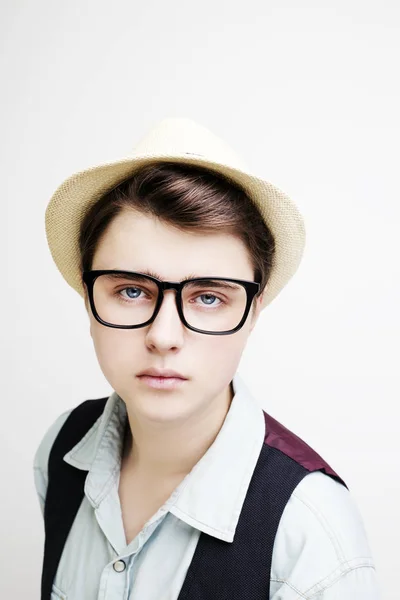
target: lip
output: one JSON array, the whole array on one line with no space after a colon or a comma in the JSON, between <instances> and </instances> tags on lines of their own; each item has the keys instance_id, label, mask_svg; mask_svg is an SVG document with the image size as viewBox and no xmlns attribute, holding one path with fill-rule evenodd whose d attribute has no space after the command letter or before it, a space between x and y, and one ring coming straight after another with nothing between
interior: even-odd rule
<instances>
[{"instance_id":1,"label":"lip","mask_svg":"<svg viewBox=\"0 0 400 600\"><path fill-rule=\"evenodd\" d=\"M175 389L183 385L187 380L179 377L158 377L144 374L137 377L141 382L149 387L156 389Z\"/></svg>"},{"instance_id":2,"label":"lip","mask_svg":"<svg viewBox=\"0 0 400 600\"><path fill-rule=\"evenodd\" d=\"M188 379L181 374L175 371L168 369L164 369L166 370L160 369L150 368L144 370L138 374L138 377L147 376L160 379L161 378L171 378L184 380Z\"/></svg>"}]
</instances>

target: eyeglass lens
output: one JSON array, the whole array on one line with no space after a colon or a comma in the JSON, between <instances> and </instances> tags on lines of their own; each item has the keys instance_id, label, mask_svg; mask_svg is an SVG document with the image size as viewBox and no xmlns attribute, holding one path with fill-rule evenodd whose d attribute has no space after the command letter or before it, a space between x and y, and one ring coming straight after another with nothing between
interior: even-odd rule
<instances>
[{"instance_id":1,"label":"eyeglass lens","mask_svg":"<svg viewBox=\"0 0 400 600\"><path fill-rule=\"evenodd\" d=\"M195 281L185 284L182 291L182 310L185 318L189 325L200 330L212 332L227 331L235 328L241 321L246 307L247 299L246 289L242 285L223 280L204 279L200 281ZM129 326L142 324L151 319L156 306L159 292L157 284L146 276L138 274L129 275L115 274L103 274L96 278L93 288L93 298L96 310L101 319L109 324Z\"/></svg>"}]
</instances>

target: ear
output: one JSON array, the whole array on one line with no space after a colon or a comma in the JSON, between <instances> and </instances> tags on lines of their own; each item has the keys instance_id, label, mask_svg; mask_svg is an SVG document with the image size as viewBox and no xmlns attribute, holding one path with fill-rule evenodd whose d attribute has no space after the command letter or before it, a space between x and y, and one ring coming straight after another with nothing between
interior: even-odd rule
<instances>
[{"instance_id":1,"label":"ear","mask_svg":"<svg viewBox=\"0 0 400 600\"><path fill-rule=\"evenodd\" d=\"M257 298L256 299L254 306L251 311L251 324L250 328L249 333L251 333L255 326L262 308L262 304L264 296L264 290L261 295Z\"/></svg>"},{"instance_id":2,"label":"ear","mask_svg":"<svg viewBox=\"0 0 400 600\"><path fill-rule=\"evenodd\" d=\"M90 334L92 338L92 331L90 315L90 307L89 302L86 285L84 283L84 300L85 308L87 312L89 317L90 327Z\"/></svg>"},{"instance_id":3,"label":"ear","mask_svg":"<svg viewBox=\"0 0 400 600\"><path fill-rule=\"evenodd\" d=\"M88 297L87 288L85 284L83 285L84 295L84 302L86 310L89 314L89 299Z\"/></svg>"}]
</instances>

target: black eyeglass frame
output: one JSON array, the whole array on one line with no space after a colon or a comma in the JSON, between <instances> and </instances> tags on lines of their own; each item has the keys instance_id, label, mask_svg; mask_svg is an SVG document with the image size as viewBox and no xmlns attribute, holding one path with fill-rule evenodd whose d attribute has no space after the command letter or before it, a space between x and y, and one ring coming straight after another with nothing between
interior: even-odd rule
<instances>
[{"instance_id":1,"label":"black eyeglass frame","mask_svg":"<svg viewBox=\"0 0 400 600\"><path fill-rule=\"evenodd\" d=\"M96 320L103 325L114 328L125 329L134 329L143 327L149 325L154 321L161 307L164 296L164 290L173 289L177 292L175 295L177 310L182 323L190 330L208 335L227 335L235 333L242 328L248 316L252 302L260 288L260 283L252 281L215 276L207 276L185 280L181 282L177 282L163 281L143 273L121 270L111 270L94 270L84 271L81 278L87 287L89 300L92 312ZM199 329L192 326L185 319L182 308L182 288L189 283L197 281L210 280L210 279L226 281L242 285L246 289L247 299L246 306L241 320L237 326L233 329L221 332L212 332ZM96 279L102 274L117 274L131 276L136 274L151 280L158 286L158 296L154 312L151 318L142 324L136 325L117 325L104 321L97 312L94 300L93 288Z\"/></svg>"}]
</instances>

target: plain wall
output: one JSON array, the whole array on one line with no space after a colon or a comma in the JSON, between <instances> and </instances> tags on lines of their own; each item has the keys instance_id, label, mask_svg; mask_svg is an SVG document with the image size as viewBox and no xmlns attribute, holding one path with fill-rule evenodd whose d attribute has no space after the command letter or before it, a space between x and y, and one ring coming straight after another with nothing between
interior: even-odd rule
<instances>
[{"instance_id":1,"label":"plain wall","mask_svg":"<svg viewBox=\"0 0 400 600\"><path fill-rule=\"evenodd\" d=\"M52 260L45 237L44 212L52 192L67 176L90 165L125 155L154 123L167 116L186 116L203 124L230 143L260 176L278 185L296 201L306 222L307 243L303 261L290 283L262 314L243 355L239 373L265 409L308 442L338 471L348 484L362 514L386 600L398 599L399 477L400 324L399 247L399 106L400 10L398 2L360 0L247 2L229 1L115 2L72 0L65 2L9 0L0 4L1 172L2 246L7 281L2 288L2 342L3 400L0 424L1 488L0 597L13 599L38 598L44 536L42 519L33 483L32 457L46 429L63 410L112 392L97 363L82 299L63 279Z\"/></svg>"}]
</instances>

